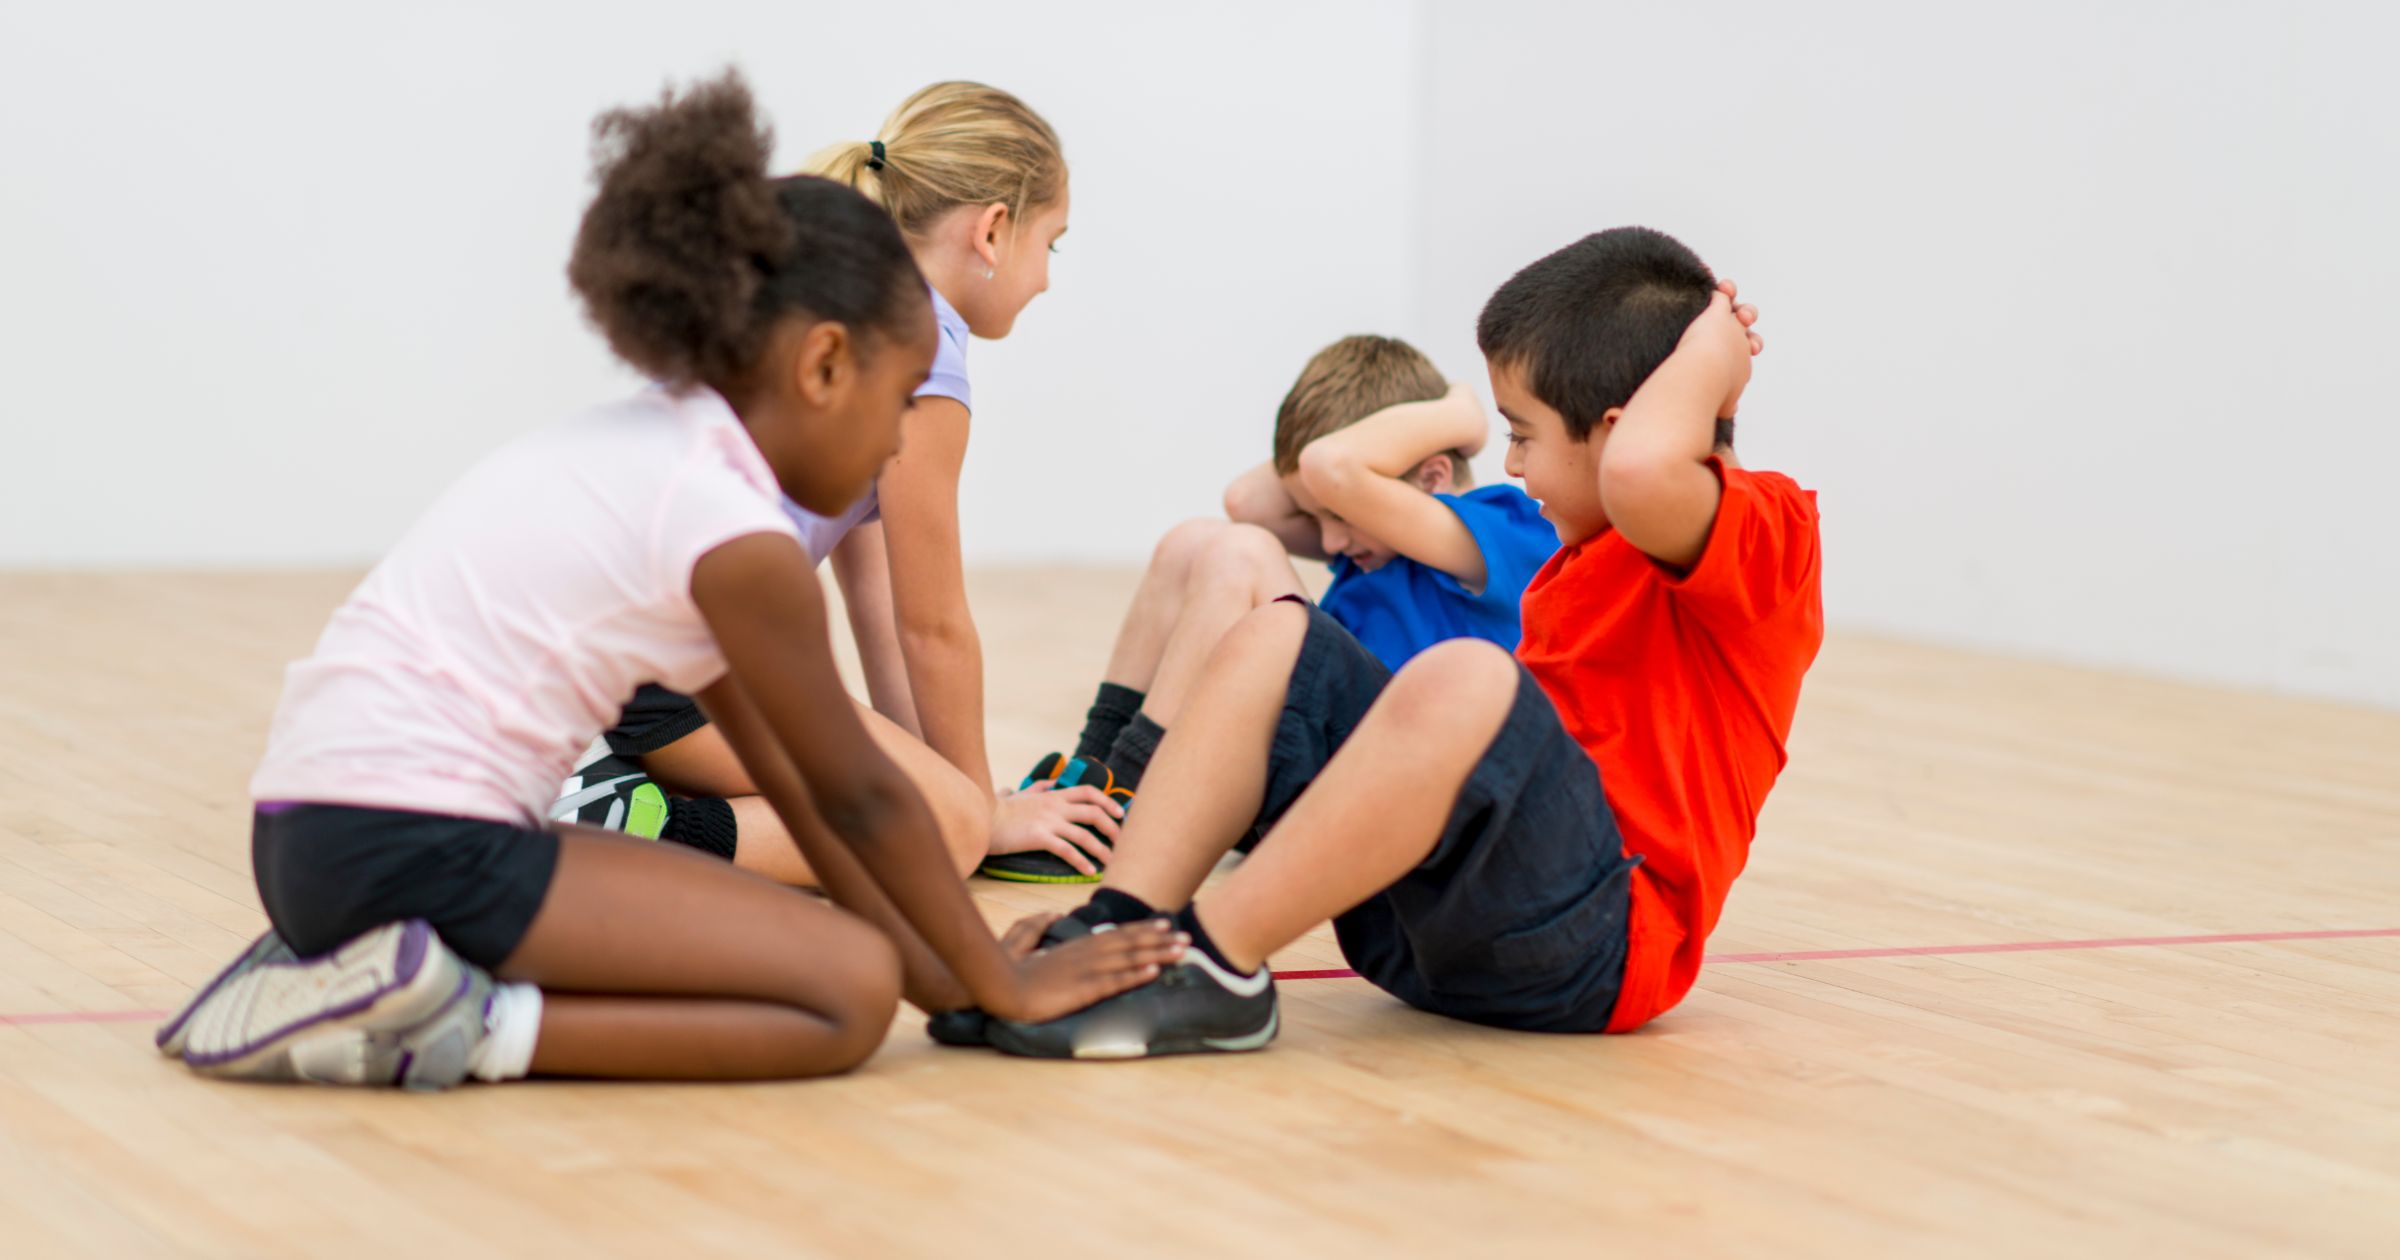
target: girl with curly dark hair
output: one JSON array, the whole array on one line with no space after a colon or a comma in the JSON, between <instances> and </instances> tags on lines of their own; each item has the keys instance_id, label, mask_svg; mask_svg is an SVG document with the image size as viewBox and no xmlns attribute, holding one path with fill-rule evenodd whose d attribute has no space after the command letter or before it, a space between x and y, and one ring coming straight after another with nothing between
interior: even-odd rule
<instances>
[{"instance_id":1,"label":"girl with curly dark hair","mask_svg":"<svg viewBox=\"0 0 2400 1260\"><path fill-rule=\"evenodd\" d=\"M208 1075L430 1088L528 1075L713 1079L792 1077L847 1071L879 1045L901 994L932 1012L968 1008L1032 1019L1061 1014L1150 979L1183 945L1163 923L1037 952L1043 915L994 940L955 875L922 797L862 728L835 672L820 590L783 499L824 514L856 501L897 447L902 416L933 361L936 332L923 277L889 214L855 190L819 177L768 178L770 135L732 72L644 108L610 111L596 122L596 192L576 240L568 276L613 351L658 384L510 443L481 462L440 498L335 614L312 656L293 666L253 788L255 874L272 929L159 1031L160 1048ZM557 782L641 683L692 692L822 881L830 906L698 853L545 819Z\"/></svg>"}]
</instances>

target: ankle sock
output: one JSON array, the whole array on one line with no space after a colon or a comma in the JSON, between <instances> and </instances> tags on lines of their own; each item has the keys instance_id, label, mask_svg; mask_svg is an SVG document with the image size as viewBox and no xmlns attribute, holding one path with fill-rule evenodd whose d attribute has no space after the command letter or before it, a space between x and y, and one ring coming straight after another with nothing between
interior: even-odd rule
<instances>
[{"instance_id":1,"label":"ankle sock","mask_svg":"<svg viewBox=\"0 0 2400 1260\"><path fill-rule=\"evenodd\" d=\"M1138 791L1139 783L1166 730L1146 714L1137 711L1122 729L1103 759L1114 775L1117 786Z\"/></svg>"},{"instance_id":2,"label":"ankle sock","mask_svg":"<svg viewBox=\"0 0 2400 1260\"><path fill-rule=\"evenodd\" d=\"M1198 917L1195 904L1187 906L1174 916L1175 927L1190 937L1191 947L1200 950L1211 960L1228 972L1238 977L1246 977L1255 973L1256 969L1247 971L1232 964L1210 936Z\"/></svg>"},{"instance_id":3,"label":"ankle sock","mask_svg":"<svg viewBox=\"0 0 2400 1260\"><path fill-rule=\"evenodd\" d=\"M494 1083L528 1076L540 1025L543 1001L541 990L531 983L499 983L492 988L485 1009L486 1036L468 1053L467 1073L478 1080Z\"/></svg>"},{"instance_id":4,"label":"ankle sock","mask_svg":"<svg viewBox=\"0 0 2400 1260\"><path fill-rule=\"evenodd\" d=\"M1139 711L1147 693L1109 682L1101 682L1094 701L1087 713L1087 721L1073 756L1089 761L1104 761L1117 736Z\"/></svg>"},{"instance_id":5,"label":"ankle sock","mask_svg":"<svg viewBox=\"0 0 2400 1260\"><path fill-rule=\"evenodd\" d=\"M1137 897L1113 888L1103 887L1096 890L1087 903L1069 914L1090 926L1131 923L1157 917L1160 912Z\"/></svg>"},{"instance_id":6,"label":"ankle sock","mask_svg":"<svg viewBox=\"0 0 2400 1260\"><path fill-rule=\"evenodd\" d=\"M719 798L693 798L672 800L666 821L659 834L659 839L684 845L729 861L735 857L738 839L737 819L729 802Z\"/></svg>"}]
</instances>

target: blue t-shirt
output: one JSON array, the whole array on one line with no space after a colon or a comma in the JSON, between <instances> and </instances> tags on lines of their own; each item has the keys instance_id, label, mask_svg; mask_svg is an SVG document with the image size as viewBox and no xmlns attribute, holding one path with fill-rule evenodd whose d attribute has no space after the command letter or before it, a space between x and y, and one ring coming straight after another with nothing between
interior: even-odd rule
<instances>
[{"instance_id":1,"label":"blue t-shirt","mask_svg":"<svg viewBox=\"0 0 2400 1260\"><path fill-rule=\"evenodd\" d=\"M972 410L971 392L965 368L969 333L965 320L937 290L928 289L937 324L937 351L926 380L914 397L947 397ZM821 564L853 527L880 519L878 493L872 483L860 500L837 516L821 516L810 512L786 498L783 507L798 529L803 543L814 561Z\"/></svg>"},{"instance_id":2,"label":"blue t-shirt","mask_svg":"<svg viewBox=\"0 0 2400 1260\"><path fill-rule=\"evenodd\" d=\"M1560 546L1554 527L1540 516L1538 505L1513 484L1480 487L1461 495L1434 495L1457 514L1474 538L1484 558L1487 578L1481 593L1470 593L1453 575L1398 554L1370 573L1345 556L1331 560L1334 580L1319 605L1395 672L1409 658L1442 639L1477 637L1514 651L1521 636L1520 602L1527 584Z\"/></svg>"}]
</instances>

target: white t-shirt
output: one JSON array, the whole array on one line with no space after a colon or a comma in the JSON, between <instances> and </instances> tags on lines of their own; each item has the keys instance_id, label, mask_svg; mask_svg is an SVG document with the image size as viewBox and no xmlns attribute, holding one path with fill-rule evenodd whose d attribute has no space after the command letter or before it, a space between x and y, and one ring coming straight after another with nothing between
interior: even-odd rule
<instances>
[{"instance_id":1,"label":"white t-shirt","mask_svg":"<svg viewBox=\"0 0 2400 1260\"><path fill-rule=\"evenodd\" d=\"M728 404L705 387L678 394L654 387L626 401L593 409L510 443L481 461L444 493L334 615L311 657L290 666L264 760L250 784L253 799L358 805L455 815L537 826L577 754L618 715L638 684L654 681L688 693L721 678L726 665L689 592L691 572L701 556L733 538L760 533L796 536L773 475Z\"/></svg>"}]
</instances>

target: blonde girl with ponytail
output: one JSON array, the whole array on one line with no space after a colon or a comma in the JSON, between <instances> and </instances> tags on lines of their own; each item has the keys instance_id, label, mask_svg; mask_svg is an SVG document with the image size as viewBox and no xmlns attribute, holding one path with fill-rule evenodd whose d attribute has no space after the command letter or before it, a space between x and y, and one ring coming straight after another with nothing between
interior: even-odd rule
<instances>
[{"instance_id":1,"label":"blonde girl with ponytail","mask_svg":"<svg viewBox=\"0 0 2400 1260\"><path fill-rule=\"evenodd\" d=\"M1009 92L972 82L941 82L914 93L867 139L837 144L811 156L805 170L858 190L890 213L930 289L940 343L930 373L903 419L901 450L862 499L837 515L793 512L813 557L832 557L867 678L873 711L861 711L880 748L906 769L941 818L944 840L963 875L991 858L994 871L1028 871L1045 882L1084 882L1104 863L1123 808L1098 785L996 791L985 743L983 657L963 578L957 490L972 425L973 401L966 370L967 337L1005 338L1028 303L1049 287L1049 258L1069 226L1069 172L1057 134L1039 114ZM580 767L562 806L586 783L582 820L607 823L608 795L588 796L638 771L677 795L665 807L664 838L685 841L787 883L818 882L724 740L683 698L652 690L638 698L595 761Z\"/></svg>"}]
</instances>

